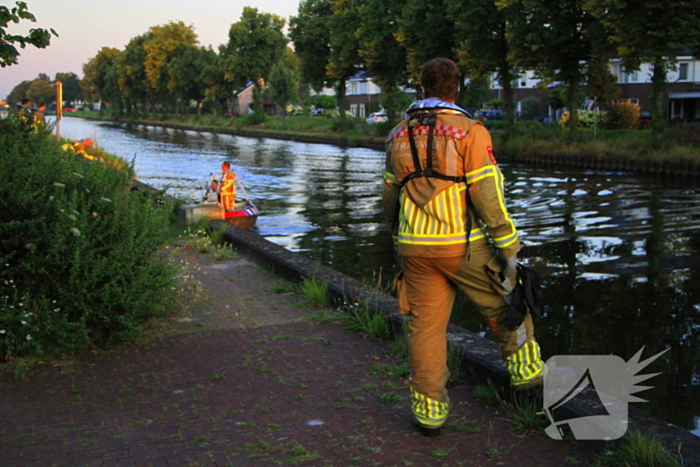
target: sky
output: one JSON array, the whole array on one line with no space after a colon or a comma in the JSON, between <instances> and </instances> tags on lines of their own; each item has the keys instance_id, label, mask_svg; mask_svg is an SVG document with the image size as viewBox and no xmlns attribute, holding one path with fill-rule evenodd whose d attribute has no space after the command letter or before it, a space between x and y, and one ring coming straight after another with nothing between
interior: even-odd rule
<instances>
[{"instance_id":1,"label":"sky","mask_svg":"<svg viewBox=\"0 0 700 467\"><path fill-rule=\"evenodd\" d=\"M245 5L256 8L261 12L276 14L286 19L297 14L299 0L137 0L25 0L29 11L38 19L35 23L24 21L8 27L8 33L25 35L31 28L54 29L60 37L52 37L50 46L45 49L37 49L32 46L20 50L19 64L0 68L0 99L5 99L14 86L25 80L33 80L40 73L45 73L53 79L57 72L73 72L82 78L82 66L103 47L113 47L122 50L131 38L147 32L150 27L165 24L171 21L180 21L193 26L202 46L212 45L216 51L220 44L227 42L230 25L239 21ZM15 4L15 0L3 0L2 4L12 8Z\"/></svg>"}]
</instances>

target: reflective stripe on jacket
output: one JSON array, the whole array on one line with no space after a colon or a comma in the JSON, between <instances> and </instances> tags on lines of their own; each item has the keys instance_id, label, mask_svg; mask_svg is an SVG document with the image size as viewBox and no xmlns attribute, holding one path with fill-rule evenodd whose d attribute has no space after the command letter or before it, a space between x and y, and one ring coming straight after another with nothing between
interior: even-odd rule
<instances>
[{"instance_id":1,"label":"reflective stripe on jacket","mask_svg":"<svg viewBox=\"0 0 700 467\"><path fill-rule=\"evenodd\" d=\"M235 181L236 177L235 173L231 171L227 171L222 175L220 183L220 187L219 191L222 196L228 196L236 194Z\"/></svg>"},{"instance_id":2,"label":"reflective stripe on jacket","mask_svg":"<svg viewBox=\"0 0 700 467\"><path fill-rule=\"evenodd\" d=\"M520 248L517 230L506 208L503 176L492 155L490 135L482 124L451 108L409 110L409 119L418 115L437 114L437 119L433 133L433 153L432 166L435 171L448 176L466 177L466 184L428 177L417 177L410 180L402 187L400 182L415 171L408 135L408 120L404 120L392 131L387 139L384 197L384 208L387 222L398 243L400 256L436 257L461 256L466 253L467 229L470 223L469 241L479 241L487 238L508 257L513 256ZM428 131L427 126L419 125L412 128L422 171L426 166Z\"/></svg>"}]
</instances>

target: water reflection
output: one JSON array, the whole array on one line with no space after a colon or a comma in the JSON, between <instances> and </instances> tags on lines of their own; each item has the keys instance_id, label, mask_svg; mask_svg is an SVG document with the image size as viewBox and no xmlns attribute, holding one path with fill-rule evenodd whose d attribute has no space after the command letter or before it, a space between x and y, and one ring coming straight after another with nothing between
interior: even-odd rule
<instances>
[{"instance_id":1,"label":"water reflection","mask_svg":"<svg viewBox=\"0 0 700 467\"><path fill-rule=\"evenodd\" d=\"M613 173L534 169L505 165L509 206L523 238L522 260L542 272L546 288L546 310L538 324L538 335L545 357L557 354L614 354L628 360L644 345L644 358L671 346L671 350L648 368L646 372L664 372L648 383L656 387L638 395L652 402L638 405L676 424L696 430L700 409L700 353L698 342L700 323L700 209L700 190L692 186ZM228 158L262 211L257 230L266 238L368 283L380 270L386 280L395 272L391 241L385 227L380 202L384 154L372 150L297 143L260 138L247 138L137 126L131 127L107 126L70 118L62 122L62 134L77 139L90 136L108 151L133 160L139 179L183 198L197 197L200 179L218 168ZM452 320L474 331L485 330L465 299L459 298Z\"/></svg>"}]
</instances>

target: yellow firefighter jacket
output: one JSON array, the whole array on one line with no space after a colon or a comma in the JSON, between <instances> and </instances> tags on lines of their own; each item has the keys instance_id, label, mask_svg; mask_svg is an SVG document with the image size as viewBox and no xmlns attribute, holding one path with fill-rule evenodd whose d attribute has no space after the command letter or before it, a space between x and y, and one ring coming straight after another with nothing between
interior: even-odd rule
<instances>
[{"instance_id":1,"label":"yellow firefighter jacket","mask_svg":"<svg viewBox=\"0 0 700 467\"><path fill-rule=\"evenodd\" d=\"M504 195L503 176L493 156L490 135L483 125L469 117L467 113L453 104L435 99L428 99L413 104L409 109L407 118L391 131L386 141L386 167L383 203L387 222L398 245L399 256L433 257L464 256L469 242L491 241L506 258L515 255L520 248L517 230L507 210ZM415 169L408 132L411 128L420 165L419 172L426 169L428 133L432 127L432 170L455 179L448 180L427 176L417 176L401 184ZM433 116L432 125L425 124Z\"/></svg>"}]
</instances>

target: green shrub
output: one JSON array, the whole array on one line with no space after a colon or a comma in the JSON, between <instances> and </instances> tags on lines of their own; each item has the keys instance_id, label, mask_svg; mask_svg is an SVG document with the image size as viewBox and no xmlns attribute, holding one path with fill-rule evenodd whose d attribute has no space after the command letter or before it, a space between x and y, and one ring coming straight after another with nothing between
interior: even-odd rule
<instances>
[{"instance_id":1,"label":"green shrub","mask_svg":"<svg viewBox=\"0 0 700 467\"><path fill-rule=\"evenodd\" d=\"M103 163L90 163L63 151L47 133L29 133L16 119L0 119L0 145L3 149L0 172L3 182L0 186L0 358L57 353L104 345L138 336L145 320L163 313L174 282L172 269L157 254L170 230L168 222L170 207L141 192L131 192L131 173Z\"/></svg>"},{"instance_id":2,"label":"green shrub","mask_svg":"<svg viewBox=\"0 0 700 467\"><path fill-rule=\"evenodd\" d=\"M521 102L522 114L523 119L527 120L531 120L543 114L543 110L541 100L535 96L531 96L526 98Z\"/></svg>"},{"instance_id":3,"label":"green shrub","mask_svg":"<svg viewBox=\"0 0 700 467\"><path fill-rule=\"evenodd\" d=\"M607 113L606 126L611 129L629 130L638 128L640 113L640 107L636 104L628 102L620 102L612 105Z\"/></svg>"}]
</instances>

